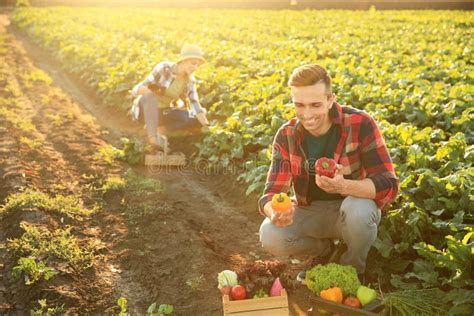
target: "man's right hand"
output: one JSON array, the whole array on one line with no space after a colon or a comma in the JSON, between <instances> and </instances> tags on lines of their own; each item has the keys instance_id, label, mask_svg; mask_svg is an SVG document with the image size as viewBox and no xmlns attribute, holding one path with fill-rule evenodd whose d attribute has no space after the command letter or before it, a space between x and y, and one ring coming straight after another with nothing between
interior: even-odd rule
<instances>
[{"instance_id":1,"label":"man's right hand","mask_svg":"<svg viewBox=\"0 0 474 316\"><path fill-rule=\"evenodd\" d=\"M264 206L264 211L267 216L273 224L277 226L282 228L288 226L289 226L293 223L293 219L295 210L293 203L289 211L285 212L276 212L272 209L271 204L271 202L269 202Z\"/></svg>"}]
</instances>

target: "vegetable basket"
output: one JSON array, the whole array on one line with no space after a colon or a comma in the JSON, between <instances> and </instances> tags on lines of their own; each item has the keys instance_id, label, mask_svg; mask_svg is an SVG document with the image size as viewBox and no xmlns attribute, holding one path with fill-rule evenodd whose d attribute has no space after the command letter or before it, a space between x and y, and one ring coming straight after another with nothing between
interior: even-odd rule
<instances>
[{"instance_id":1,"label":"vegetable basket","mask_svg":"<svg viewBox=\"0 0 474 316\"><path fill-rule=\"evenodd\" d=\"M318 313L318 309L322 309L331 313L335 313L346 316L379 316L384 315L383 310L382 312L383 306L380 300L376 300L370 304L372 308L369 310L365 309L355 308L342 304L335 303L321 298L316 296L311 296L310 301L313 308L313 311L307 315L314 316L322 314Z\"/></svg>"}]
</instances>

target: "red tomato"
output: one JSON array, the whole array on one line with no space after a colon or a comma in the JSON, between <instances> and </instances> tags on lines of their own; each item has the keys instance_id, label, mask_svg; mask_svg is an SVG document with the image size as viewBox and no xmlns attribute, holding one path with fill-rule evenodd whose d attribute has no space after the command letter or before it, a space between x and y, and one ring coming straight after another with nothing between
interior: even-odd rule
<instances>
[{"instance_id":1,"label":"red tomato","mask_svg":"<svg viewBox=\"0 0 474 316\"><path fill-rule=\"evenodd\" d=\"M356 308L360 308L361 306L360 302L357 298L349 296L344 300L343 304L346 305Z\"/></svg>"},{"instance_id":2,"label":"red tomato","mask_svg":"<svg viewBox=\"0 0 474 316\"><path fill-rule=\"evenodd\" d=\"M235 285L237 286L232 287L231 292L231 298L234 300L242 300L246 298L246 291L244 286L240 285Z\"/></svg>"}]
</instances>

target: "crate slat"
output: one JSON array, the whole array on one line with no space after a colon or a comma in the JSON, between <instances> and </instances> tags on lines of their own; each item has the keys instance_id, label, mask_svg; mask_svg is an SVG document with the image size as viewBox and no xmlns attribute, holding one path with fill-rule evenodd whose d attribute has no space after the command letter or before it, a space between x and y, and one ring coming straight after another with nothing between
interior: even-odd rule
<instances>
[{"instance_id":1,"label":"crate slat","mask_svg":"<svg viewBox=\"0 0 474 316\"><path fill-rule=\"evenodd\" d=\"M223 296L223 303L224 315L253 316L273 315L278 316L289 316L288 302L288 298L285 290L282 290L282 295L277 297L271 297L255 299L250 299L234 301L230 301L228 294Z\"/></svg>"},{"instance_id":2,"label":"crate slat","mask_svg":"<svg viewBox=\"0 0 474 316\"><path fill-rule=\"evenodd\" d=\"M270 309L260 310L250 311L246 311L231 313L225 313L224 311L224 315L234 316L288 316L289 312L288 308L279 308L277 309Z\"/></svg>"},{"instance_id":3,"label":"crate slat","mask_svg":"<svg viewBox=\"0 0 474 316\"><path fill-rule=\"evenodd\" d=\"M185 155L181 153L177 153L169 154L166 155L162 153L159 153L155 155L146 155L145 158L145 165L150 166L150 165L167 166L184 166L186 162L186 160Z\"/></svg>"}]
</instances>

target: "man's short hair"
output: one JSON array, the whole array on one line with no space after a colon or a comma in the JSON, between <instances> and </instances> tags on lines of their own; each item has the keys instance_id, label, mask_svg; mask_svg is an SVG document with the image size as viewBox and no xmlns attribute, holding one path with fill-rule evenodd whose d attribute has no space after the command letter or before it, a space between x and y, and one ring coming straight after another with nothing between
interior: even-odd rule
<instances>
[{"instance_id":1,"label":"man's short hair","mask_svg":"<svg viewBox=\"0 0 474 316\"><path fill-rule=\"evenodd\" d=\"M288 81L288 86L293 87L298 87L309 86L314 85L320 83L324 83L328 95L332 95L332 81L330 76L326 69L322 66L317 64L308 64L299 67L294 70Z\"/></svg>"}]
</instances>

